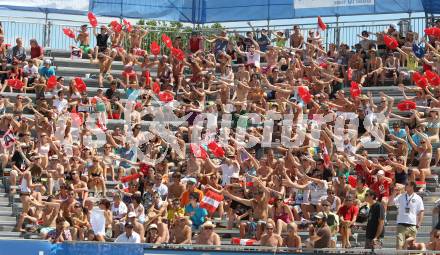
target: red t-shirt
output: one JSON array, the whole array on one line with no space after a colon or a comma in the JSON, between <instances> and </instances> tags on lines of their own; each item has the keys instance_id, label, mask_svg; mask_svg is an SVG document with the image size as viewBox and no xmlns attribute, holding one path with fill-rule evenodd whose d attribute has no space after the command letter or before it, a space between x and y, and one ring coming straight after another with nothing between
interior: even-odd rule
<instances>
[{"instance_id":1,"label":"red t-shirt","mask_svg":"<svg viewBox=\"0 0 440 255\"><path fill-rule=\"evenodd\" d=\"M390 185L391 183L385 179L380 180L382 181L377 180L376 182L371 185L370 184L370 189L374 191L379 198L384 197L388 197L389 195Z\"/></svg>"},{"instance_id":2,"label":"red t-shirt","mask_svg":"<svg viewBox=\"0 0 440 255\"><path fill-rule=\"evenodd\" d=\"M363 169L363 167L359 164L358 163L355 167L355 171L357 176L357 179L361 179L365 180L365 184L368 186L372 184L372 181L371 174Z\"/></svg>"},{"instance_id":3,"label":"red t-shirt","mask_svg":"<svg viewBox=\"0 0 440 255\"><path fill-rule=\"evenodd\" d=\"M31 47L30 54L32 59L35 58L37 58L41 56L42 54L43 56L43 48L40 46L36 46L38 47Z\"/></svg>"},{"instance_id":4,"label":"red t-shirt","mask_svg":"<svg viewBox=\"0 0 440 255\"><path fill-rule=\"evenodd\" d=\"M193 53L197 52L200 48L200 43L202 39L199 37L191 37L189 42L190 46L190 51Z\"/></svg>"},{"instance_id":5,"label":"red t-shirt","mask_svg":"<svg viewBox=\"0 0 440 255\"><path fill-rule=\"evenodd\" d=\"M358 214L359 208L355 205L353 205L349 207L345 205L341 206L338 212L338 215L343 217L344 220L348 221L352 221Z\"/></svg>"}]
</instances>

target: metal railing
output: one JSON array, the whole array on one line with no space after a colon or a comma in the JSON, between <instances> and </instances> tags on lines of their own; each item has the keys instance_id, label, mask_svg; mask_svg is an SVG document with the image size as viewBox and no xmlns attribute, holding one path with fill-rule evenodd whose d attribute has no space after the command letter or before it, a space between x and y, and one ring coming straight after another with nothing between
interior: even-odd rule
<instances>
[{"instance_id":1,"label":"metal railing","mask_svg":"<svg viewBox=\"0 0 440 255\"><path fill-rule=\"evenodd\" d=\"M55 20L35 19L27 22L21 21L16 21L10 18L6 19L0 16L5 33L5 39L7 43L13 44L16 37L21 37L25 42L34 37L41 45L55 49L69 49L71 45L75 45L74 40L66 37L63 33L62 28L70 28L76 31L80 28L79 23ZM360 41L356 34L360 34L363 29L373 33L386 30L390 24L399 22L399 20L387 20L341 22L337 23L333 22L327 23L328 28L322 35L326 47L331 43L345 43L349 45L353 45ZM188 27L184 27L180 29L168 27L160 27L148 28L150 32L148 36L144 39L143 47L148 49L150 43L154 40L161 44L160 35L164 32L172 38L180 36L184 45L187 45L191 32L195 30L200 32L206 36L218 33L218 30L212 29L193 29ZM427 23L426 17L408 18L403 20L409 23L409 28L420 35L423 35L423 31ZM287 37L291 34L292 24L280 25L268 26L271 31L281 30L284 31ZM235 31L242 35L251 30L249 27L236 27L228 29L231 36ZM316 23L309 23L307 24L297 24L301 27L305 37L310 29L316 29ZM90 44L95 46L96 40L94 36L90 36ZM268 28L267 26L257 26L256 29ZM90 27L88 32L93 35Z\"/></svg>"}]
</instances>

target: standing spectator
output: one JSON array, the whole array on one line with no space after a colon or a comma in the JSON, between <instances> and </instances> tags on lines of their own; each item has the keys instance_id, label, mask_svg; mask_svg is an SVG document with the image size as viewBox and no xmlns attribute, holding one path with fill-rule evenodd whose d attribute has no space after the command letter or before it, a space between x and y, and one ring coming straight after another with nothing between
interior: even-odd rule
<instances>
[{"instance_id":1,"label":"standing spectator","mask_svg":"<svg viewBox=\"0 0 440 255\"><path fill-rule=\"evenodd\" d=\"M55 70L54 66L51 66L52 64L51 60L47 59L43 61L43 66L39 68L39 74L46 79L50 78L51 76L55 75Z\"/></svg>"},{"instance_id":2,"label":"standing spectator","mask_svg":"<svg viewBox=\"0 0 440 255\"><path fill-rule=\"evenodd\" d=\"M203 38L199 33L199 32L194 31L191 33L191 37L189 39L189 45L188 47L191 53L195 53L200 50L203 50Z\"/></svg>"},{"instance_id":3,"label":"standing spectator","mask_svg":"<svg viewBox=\"0 0 440 255\"><path fill-rule=\"evenodd\" d=\"M95 52L100 53L107 53L108 47L108 40L110 37L111 33L108 28L104 25L103 24L100 28L100 32L99 35L96 31L96 27L93 28L93 33L96 38L96 45ZM96 56L98 55L97 53Z\"/></svg>"},{"instance_id":4,"label":"standing spectator","mask_svg":"<svg viewBox=\"0 0 440 255\"><path fill-rule=\"evenodd\" d=\"M383 205L378 200L377 202L376 193L372 191L368 191L366 197L366 201L370 206L368 218L366 231L366 235L365 248L368 249L378 249L382 247L382 243L381 239L383 238L384 234L384 229L385 211Z\"/></svg>"},{"instance_id":5,"label":"standing spectator","mask_svg":"<svg viewBox=\"0 0 440 255\"><path fill-rule=\"evenodd\" d=\"M393 202L398 209L397 220L397 228L396 249L402 249L408 237L416 237L417 231L423 221L424 213L424 204L422 199L419 195L415 193L416 186L416 182L409 182L405 187L406 192L401 194L394 198Z\"/></svg>"},{"instance_id":6,"label":"standing spectator","mask_svg":"<svg viewBox=\"0 0 440 255\"><path fill-rule=\"evenodd\" d=\"M356 221L359 210L359 209L354 202L353 204L353 198L351 197L347 197L344 202L344 205L339 208L338 214L340 218L341 227L340 230L342 241L342 247L345 248L351 248L351 244L350 243L349 238L351 235L351 228L354 224Z\"/></svg>"},{"instance_id":7,"label":"standing spectator","mask_svg":"<svg viewBox=\"0 0 440 255\"><path fill-rule=\"evenodd\" d=\"M125 232L120 235L116 238L115 243L140 243L140 235L134 231L133 230L134 226L131 222L127 222L125 225Z\"/></svg>"}]
</instances>

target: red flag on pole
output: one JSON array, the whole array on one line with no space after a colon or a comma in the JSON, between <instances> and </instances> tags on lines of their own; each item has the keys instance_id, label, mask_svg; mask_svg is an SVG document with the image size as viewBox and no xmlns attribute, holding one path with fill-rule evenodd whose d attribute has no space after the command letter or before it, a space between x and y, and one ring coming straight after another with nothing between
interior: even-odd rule
<instances>
[{"instance_id":1,"label":"red flag on pole","mask_svg":"<svg viewBox=\"0 0 440 255\"><path fill-rule=\"evenodd\" d=\"M70 38L73 39L75 38L75 34L72 29L68 28L63 28L63 33Z\"/></svg>"},{"instance_id":2,"label":"red flag on pole","mask_svg":"<svg viewBox=\"0 0 440 255\"><path fill-rule=\"evenodd\" d=\"M323 22L320 16L318 16L318 26L320 30L325 31L327 29L327 25Z\"/></svg>"},{"instance_id":3,"label":"red flag on pole","mask_svg":"<svg viewBox=\"0 0 440 255\"><path fill-rule=\"evenodd\" d=\"M160 54L160 47L156 41L153 41L150 45L150 50L152 54L157 56L158 55Z\"/></svg>"},{"instance_id":4,"label":"red flag on pole","mask_svg":"<svg viewBox=\"0 0 440 255\"><path fill-rule=\"evenodd\" d=\"M97 19L96 18L96 17L93 12L88 12L88 16L89 22L90 23L92 27L97 27L98 23Z\"/></svg>"},{"instance_id":5,"label":"red flag on pole","mask_svg":"<svg viewBox=\"0 0 440 255\"><path fill-rule=\"evenodd\" d=\"M402 101L397 104L397 108L401 111L408 111L414 109L416 109L416 103L410 100L404 100Z\"/></svg>"}]
</instances>

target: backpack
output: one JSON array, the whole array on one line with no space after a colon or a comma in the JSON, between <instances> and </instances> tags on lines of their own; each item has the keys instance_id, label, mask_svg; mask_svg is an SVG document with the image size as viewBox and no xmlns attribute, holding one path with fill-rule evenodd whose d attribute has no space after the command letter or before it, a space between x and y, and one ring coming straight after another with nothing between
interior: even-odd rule
<instances>
[{"instance_id":1,"label":"backpack","mask_svg":"<svg viewBox=\"0 0 440 255\"><path fill-rule=\"evenodd\" d=\"M367 221L369 213L369 207L367 205L363 205L365 206L360 207L358 215L356 221L358 223L363 223Z\"/></svg>"}]
</instances>

